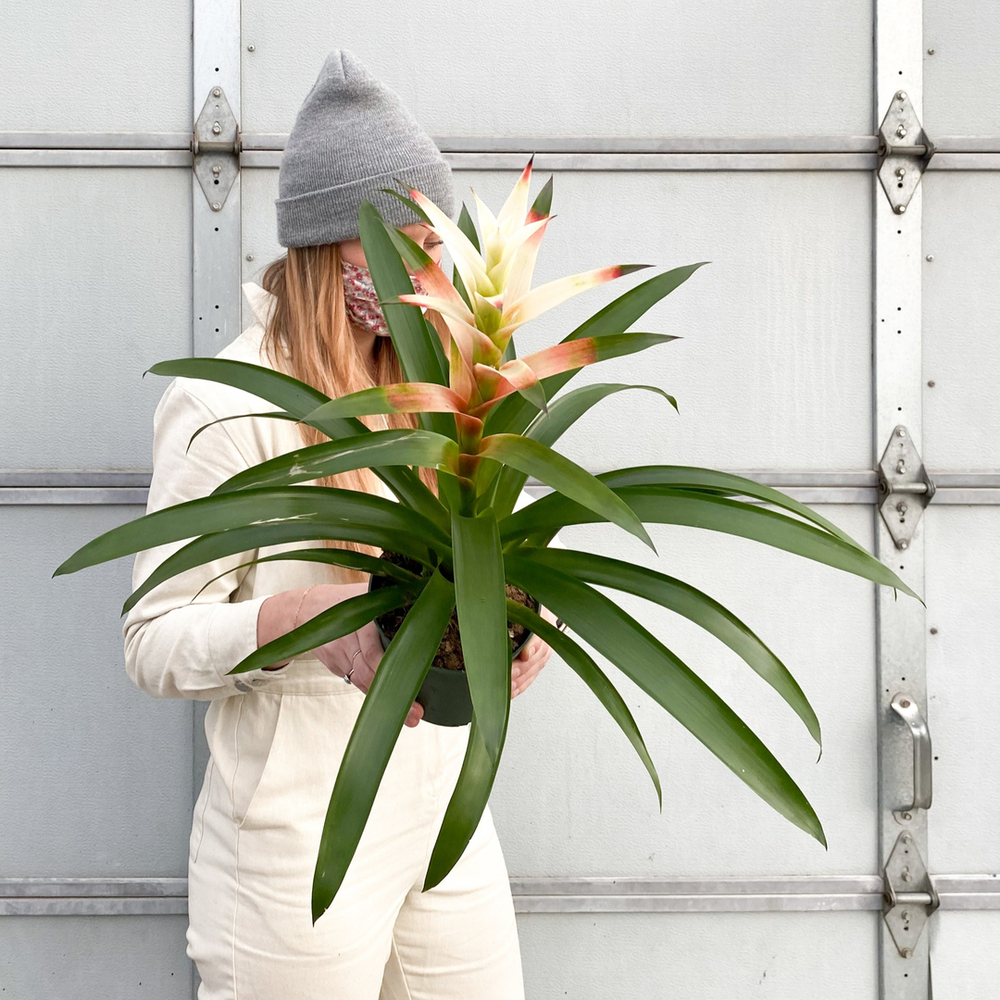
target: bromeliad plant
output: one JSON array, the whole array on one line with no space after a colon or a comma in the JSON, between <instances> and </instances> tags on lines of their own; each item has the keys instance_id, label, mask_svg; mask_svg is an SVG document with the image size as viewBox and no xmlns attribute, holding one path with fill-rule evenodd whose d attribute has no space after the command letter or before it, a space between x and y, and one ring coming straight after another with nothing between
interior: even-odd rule
<instances>
[{"instance_id":1,"label":"bromeliad plant","mask_svg":"<svg viewBox=\"0 0 1000 1000\"><path fill-rule=\"evenodd\" d=\"M438 884L460 857L478 824L494 781L509 723L511 661L508 618L538 634L591 689L629 739L652 778L662 808L659 777L626 703L586 648L529 608L505 598L506 581L531 594L670 713L757 794L798 827L825 844L821 823L805 796L767 747L705 682L645 627L595 587L608 587L651 600L693 621L730 647L786 701L819 744L818 718L788 669L749 627L712 598L674 576L616 559L548 546L560 527L587 522L612 522L654 548L643 524L684 524L754 539L919 597L901 579L834 524L782 492L745 478L705 468L655 465L591 474L551 448L560 436L600 400L625 389L644 389L676 401L657 386L597 383L556 395L581 367L671 341L673 336L628 330L648 309L688 279L702 264L668 270L625 292L553 346L518 359L512 337L519 327L580 292L638 269L631 264L602 268L530 288L534 264L550 216L552 178L528 209L531 158L497 217L477 198L478 233L465 206L457 225L417 189L391 193L405 201L444 240L456 267L452 278L366 201L358 214L362 244L407 381L330 399L312 387L271 369L223 359L183 359L156 364L156 374L215 380L240 388L279 407L264 416L300 421L320 429L332 440L275 458L231 477L210 495L143 516L90 541L57 569L59 575L165 543L194 538L164 561L127 601L125 611L161 581L212 560L268 546L334 539L375 545L418 561L422 572L411 574L383 559L331 547L289 550L266 558L322 561L390 577L390 584L338 604L233 666L236 674L312 650L396 608L411 607L387 649L360 711L333 788L315 870L312 905L314 921L331 905L351 862L395 741L456 607L474 713L466 757L432 854L424 889ZM399 500L345 490L297 484L360 467L372 468ZM396 412L419 413L417 428L371 431L357 417ZM516 513L515 502L530 475L553 489ZM437 469L438 495L426 487L412 467ZM414 294L408 269L418 276L426 294Z\"/></svg>"}]
</instances>

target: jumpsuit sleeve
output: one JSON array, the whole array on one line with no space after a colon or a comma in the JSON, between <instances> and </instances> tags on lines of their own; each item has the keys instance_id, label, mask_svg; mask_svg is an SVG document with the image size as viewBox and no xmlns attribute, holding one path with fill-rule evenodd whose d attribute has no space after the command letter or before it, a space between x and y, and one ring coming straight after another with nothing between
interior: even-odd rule
<instances>
[{"instance_id":1,"label":"jumpsuit sleeve","mask_svg":"<svg viewBox=\"0 0 1000 1000\"><path fill-rule=\"evenodd\" d=\"M266 596L233 602L233 598L249 568L235 568L256 557L256 549L207 563L164 581L143 597L130 611L123 626L125 659L128 675L139 688L153 696L208 700L244 693L266 684L272 675L262 669L231 676L226 673L257 647L257 614ZM153 468L146 513L205 496L231 476L263 459L253 454L248 440L241 451L225 423L206 429L185 452L194 431L219 417L177 379L167 387L154 415ZM135 558L132 578L135 589L163 560L187 543L188 539L140 551ZM226 574L208 585L196 598L199 589L218 574Z\"/></svg>"}]
</instances>

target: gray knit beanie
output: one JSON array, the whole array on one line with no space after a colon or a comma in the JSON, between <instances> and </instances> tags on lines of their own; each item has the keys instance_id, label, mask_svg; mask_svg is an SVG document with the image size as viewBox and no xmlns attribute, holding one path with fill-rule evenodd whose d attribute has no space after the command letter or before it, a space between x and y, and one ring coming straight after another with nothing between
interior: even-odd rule
<instances>
[{"instance_id":1,"label":"gray knit beanie","mask_svg":"<svg viewBox=\"0 0 1000 1000\"><path fill-rule=\"evenodd\" d=\"M426 195L451 217L455 199L451 169L434 142L403 105L398 96L370 74L349 50L331 51L298 112L280 163L278 198L276 204L278 242L285 248L333 243L358 237L358 213L362 200L372 201L388 224L399 227L422 221L409 207L380 188L402 191L392 178L398 177Z\"/></svg>"}]
</instances>

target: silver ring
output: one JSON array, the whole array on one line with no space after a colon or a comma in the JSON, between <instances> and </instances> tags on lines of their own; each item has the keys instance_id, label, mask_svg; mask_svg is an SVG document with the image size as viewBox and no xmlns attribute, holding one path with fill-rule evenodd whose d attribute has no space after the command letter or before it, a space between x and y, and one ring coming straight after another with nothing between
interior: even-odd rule
<instances>
[{"instance_id":1,"label":"silver ring","mask_svg":"<svg viewBox=\"0 0 1000 1000\"><path fill-rule=\"evenodd\" d=\"M353 654L351 662L352 666L344 677L345 683L350 684L352 683L351 679L351 675L355 667L353 666L355 658L362 652L360 649Z\"/></svg>"}]
</instances>

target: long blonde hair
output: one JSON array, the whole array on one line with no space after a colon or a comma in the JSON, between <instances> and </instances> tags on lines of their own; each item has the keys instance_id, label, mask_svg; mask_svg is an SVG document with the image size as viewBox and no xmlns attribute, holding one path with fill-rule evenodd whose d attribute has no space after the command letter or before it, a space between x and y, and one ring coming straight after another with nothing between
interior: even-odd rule
<instances>
[{"instance_id":1,"label":"long blonde hair","mask_svg":"<svg viewBox=\"0 0 1000 1000\"><path fill-rule=\"evenodd\" d=\"M260 285L277 299L266 324L263 345L275 367L334 398L374 386L405 381L397 353L389 337L376 337L373 359L365 359L349 326L345 304L340 247L335 243L288 249L286 254L265 267ZM319 484L373 493L380 492L377 478L369 469L361 469L322 478ZM402 413L359 418L372 429L418 427L416 415ZM322 432L304 424L299 424L305 444L313 446L329 439ZM379 549L360 542L327 542L332 546L378 555ZM437 495L436 473L423 467L417 471L426 485ZM365 575L350 571L356 580L366 579Z\"/></svg>"}]
</instances>

